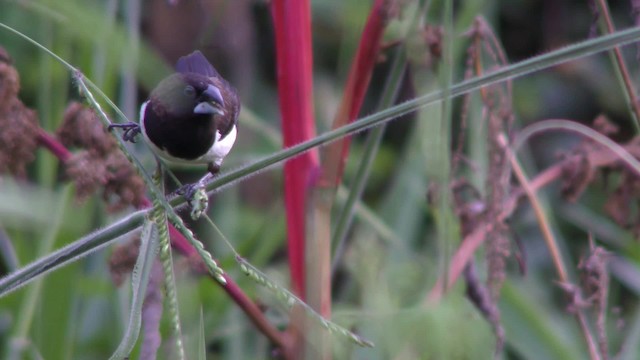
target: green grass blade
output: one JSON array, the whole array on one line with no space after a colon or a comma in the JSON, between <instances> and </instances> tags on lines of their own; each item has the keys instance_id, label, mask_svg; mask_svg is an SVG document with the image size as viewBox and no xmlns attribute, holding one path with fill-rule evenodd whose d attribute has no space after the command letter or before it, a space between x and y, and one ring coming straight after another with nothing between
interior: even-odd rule
<instances>
[{"instance_id":1,"label":"green grass blade","mask_svg":"<svg viewBox=\"0 0 640 360\"><path fill-rule=\"evenodd\" d=\"M430 93L363 118L334 130L326 132L313 139L280 151L228 173L222 174L206 187L210 190L214 189L218 191L243 179L303 153L315 147L323 145L371 127L381 125L420 108L443 101L446 95L444 91L435 91ZM448 94L451 99L477 90L483 87L519 77L563 63L588 56L619 46L640 40L640 28L633 28L578 43L504 67L493 72L455 84L449 89ZM184 200L177 203L183 204Z\"/></svg>"},{"instance_id":2,"label":"green grass blade","mask_svg":"<svg viewBox=\"0 0 640 360\"><path fill-rule=\"evenodd\" d=\"M199 328L197 348L198 354L198 360L206 360L206 342L204 330L204 319L202 307L200 308L199 323Z\"/></svg>"},{"instance_id":3,"label":"green grass blade","mask_svg":"<svg viewBox=\"0 0 640 360\"><path fill-rule=\"evenodd\" d=\"M141 241L139 253L131 278L133 295L132 298L128 324L123 337L118 347L110 358L111 360L128 358L136 343L140 332L142 316L142 309L151 272L158 250L158 230L154 222L150 220L145 220L140 237Z\"/></svg>"},{"instance_id":4,"label":"green grass blade","mask_svg":"<svg viewBox=\"0 0 640 360\"><path fill-rule=\"evenodd\" d=\"M144 211L138 211L114 223L107 227L90 234L60 249L53 252L45 257L39 259L0 279L0 297L4 296L39 277L62 266L86 256L99 249L117 240L122 236L138 228L142 223Z\"/></svg>"}]
</instances>

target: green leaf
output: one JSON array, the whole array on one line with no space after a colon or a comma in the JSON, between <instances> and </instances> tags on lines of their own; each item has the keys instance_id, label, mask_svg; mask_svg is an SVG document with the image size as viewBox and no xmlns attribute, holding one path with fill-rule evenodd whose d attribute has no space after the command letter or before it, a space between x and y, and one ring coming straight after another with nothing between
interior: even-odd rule
<instances>
[{"instance_id":1,"label":"green leaf","mask_svg":"<svg viewBox=\"0 0 640 360\"><path fill-rule=\"evenodd\" d=\"M139 253L135 266L132 273L132 286L133 294L128 324L123 337L118 347L110 359L124 359L128 357L136 343L140 332L141 324L142 309L146 295L146 291L150 275L158 250L158 231L154 222L147 219L144 224L141 235L141 241Z\"/></svg>"}]
</instances>

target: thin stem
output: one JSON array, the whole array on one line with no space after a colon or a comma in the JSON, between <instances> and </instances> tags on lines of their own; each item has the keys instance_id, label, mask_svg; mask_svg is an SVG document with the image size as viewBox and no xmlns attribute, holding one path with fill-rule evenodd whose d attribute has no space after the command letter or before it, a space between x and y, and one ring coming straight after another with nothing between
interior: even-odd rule
<instances>
[{"instance_id":1,"label":"thin stem","mask_svg":"<svg viewBox=\"0 0 640 360\"><path fill-rule=\"evenodd\" d=\"M620 47L616 46L611 50L614 59L613 63L622 80L626 100L632 114L634 128L636 133L640 132L640 103L627 66ZM597 3L602 15L601 19L604 23L605 33L610 34L615 32L615 28L612 20L606 0L598 0Z\"/></svg>"},{"instance_id":2,"label":"thin stem","mask_svg":"<svg viewBox=\"0 0 640 360\"><path fill-rule=\"evenodd\" d=\"M515 157L511 149L508 147L506 138L503 134L499 134L498 139L504 151L506 151L508 159L510 162L514 173L518 179L524 191L530 202L540 226L543 236L550 253L559 277L562 282L568 282L569 280L564 263L552 231L541 204L538 199L535 191L532 187L524 171Z\"/></svg>"},{"instance_id":3,"label":"thin stem","mask_svg":"<svg viewBox=\"0 0 640 360\"><path fill-rule=\"evenodd\" d=\"M357 202L361 197L368 179L373 162L378 152L379 147L386 128L386 124L373 129L367 137L364 147L363 157L355 175L355 180L351 187L347 200L339 216L332 239L333 259L331 268L334 275L338 265L340 264L346 241L346 236L353 220L354 209ZM406 59L403 52L399 50L392 66L382 97L379 108L385 108L391 105L395 98L404 72L406 68Z\"/></svg>"},{"instance_id":4,"label":"thin stem","mask_svg":"<svg viewBox=\"0 0 640 360\"><path fill-rule=\"evenodd\" d=\"M220 190L254 174L272 167L283 161L296 157L314 148L331 142L374 126L381 125L421 108L444 100L444 92L436 91L365 117L336 129L321 134L310 140L292 146L274 153L262 159L226 173L221 174L206 186L210 194ZM450 96L452 98L466 94L484 87L519 77L566 62L607 50L615 46L630 43L640 39L640 27L621 31L582 43L576 44L508 66L499 69L494 72L463 81L451 87ZM180 199L172 203L177 206L184 204L184 200Z\"/></svg>"},{"instance_id":5,"label":"thin stem","mask_svg":"<svg viewBox=\"0 0 640 360\"><path fill-rule=\"evenodd\" d=\"M518 179L533 209L543 235L543 238L551 254L559 278L562 283L570 283L562 257L556 241L542 206L539 201L535 192L532 188L528 179L522 168L509 147L505 135L501 134L498 139L510 162L514 173ZM575 315L587 344L591 359L600 360L601 358L595 342L587 323L586 317L582 309L576 309Z\"/></svg>"},{"instance_id":6,"label":"thin stem","mask_svg":"<svg viewBox=\"0 0 640 360\"><path fill-rule=\"evenodd\" d=\"M363 156L357 171L347 199L339 215L332 239L333 258L331 268L333 275L335 275L337 266L340 264L346 242L346 236L353 220L355 206L357 202L361 197L368 179L371 168L386 129L386 125L382 125L373 129L367 137L364 147ZM400 45L395 49L393 59L380 101L376 109L381 110L390 107L395 100L406 69L406 50L404 42L400 42ZM417 27L419 20L424 17L429 7L429 1L423 1L419 11L415 12L414 16L404 31L403 39L407 38L410 31L414 31Z\"/></svg>"}]
</instances>

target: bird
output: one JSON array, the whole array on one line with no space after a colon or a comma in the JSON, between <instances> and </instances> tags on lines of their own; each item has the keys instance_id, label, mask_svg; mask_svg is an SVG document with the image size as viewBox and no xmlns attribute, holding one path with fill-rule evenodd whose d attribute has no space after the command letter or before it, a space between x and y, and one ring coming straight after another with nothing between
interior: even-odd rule
<instances>
[{"instance_id":1,"label":"bird","mask_svg":"<svg viewBox=\"0 0 640 360\"><path fill-rule=\"evenodd\" d=\"M201 187L213 176L219 172L223 161L234 145L237 135L237 127L240 108L240 100L236 89L222 77L200 51L197 50L178 59L175 68L176 72L163 79L151 92L148 99L141 105L139 123L112 124L109 128L123 128L123 140L134 142L137 135L142 133L145 142L156 156L168 163L207 165L208 173L194 187ZM186 194L191 195L195 189L186 187Z\"/></svg>"}]
</instances>

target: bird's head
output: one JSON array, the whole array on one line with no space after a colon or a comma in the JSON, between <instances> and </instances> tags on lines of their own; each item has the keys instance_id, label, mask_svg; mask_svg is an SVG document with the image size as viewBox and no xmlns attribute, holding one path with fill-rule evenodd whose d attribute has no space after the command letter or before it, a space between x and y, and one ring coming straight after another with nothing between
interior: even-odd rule
<instances>
[{"instance_id":1,"label":"bird's head","mask_svg":"<svg viewBox=\"0 0 640 360\"><path fill-rule=\"evenodd\" d=\"M181 116L204 115L209 118L214 115L224 115L224 100L219 88L207 77L199 74L191 73L177 73L168 77L159 83L157 87L153 90L150 96L155 105L165 109L168 113Z\"/></svg>"}]
</instances>

